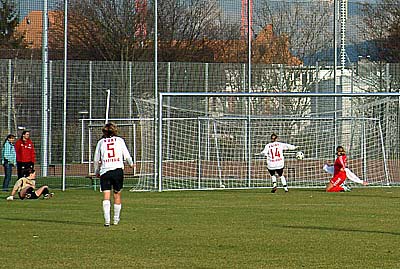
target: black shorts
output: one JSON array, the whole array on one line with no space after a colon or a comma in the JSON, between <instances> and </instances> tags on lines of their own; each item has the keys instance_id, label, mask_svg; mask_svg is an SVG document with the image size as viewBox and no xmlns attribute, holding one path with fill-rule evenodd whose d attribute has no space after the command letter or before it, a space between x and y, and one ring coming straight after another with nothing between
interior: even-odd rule
<instances>
[{"instance_id":1,"label":"black shorts","mask_svg":"<svg viewBox=\"0 0 400 269\"><path fill-rule=\"evenodd\" d=\"M19 197L21 200L26 199L38 199L38 196L37 196L35 191L33 187L26 187L26 188L22 190L18 193Z\"/></svg>"},{"instance_id":2,"label":"black shorts","mask_svg":"<svg viewBox=\"0 0 400 269\"><path fill-rule=\"evenodd\" d=\"M275 174L279 174L278 175L280 178L283 174L283 172L284 168L280 168L282 169L278 169L272 170L268 169L269 172L271 176L274 176Z\"/></svg>"},{"instance_id":3,"label":"black shorts","mask_svg":"<svg viewBox=\"0 0 400 269\"><path fill-rule=\"evenodd\" d=\"M100 176L100 182L101 190L104 191L111 190L111 188L115 191L113 192L118 192L122 190L123 186L123 180L124 176L123 169L121 168L117 168L119 169L111 170Z\"/></svg>"}]
</instances>

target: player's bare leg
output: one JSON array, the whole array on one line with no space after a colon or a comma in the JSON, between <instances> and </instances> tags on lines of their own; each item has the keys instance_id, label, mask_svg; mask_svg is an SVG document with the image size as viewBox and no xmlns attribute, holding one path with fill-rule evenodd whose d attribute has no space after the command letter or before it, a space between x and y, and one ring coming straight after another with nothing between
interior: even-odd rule
<instances>
[{"instance_id":1,"label":"player's bare leg","mask_svg":"<svg viewBox=\"0 0 400 269\"><path fill-rule=\"evenodd\" d=\"M271 190L272 193L275 193L277 190L277 180L276 176L271 176L271 181L272 179L273 186Z\"/></svg>"},{"instance_id":2,"label":"player's bare leg","mask_svg":"<svg viewBox=\"0 0 400 269\"><path fill-rule=\"evenodd\" d=\"M121 191L117 192L114 192L114 213L113 224L117 226L120 220L120 214L122 206L121 201Z\"/></svg>"},{"instance_id":3,"label":"player's bare leg","mask_svg":"<svg viewBox=\"0 0 400 269\"><path fill-rule=\"evenodd\" d=\"M33 188L31 187L27 187L23 189L19 192L19 197L22 199L28 198L26 196L29 189Z\"/></svg>"},{"instance_id":4,"label":"player's bare leg","mask_svg":"<svg viewBox=\"0 0 400 269\"><path fill-rule=\"evenodd\" d=\"M326 187L326 192L328 192L332 189L333 185L331 182L329 182Z\"/></svg>"},{"instance_id":5,"label":"player's bare leg","mask_svg":"<svg viewBox=\"0 0 400 269\"><path fill-rule=\"evenodd\" d=\"M52 198L51 197L55 194L51 193L50 192L48 186L43 186L41 187L35 191L36 195L39 197L40 195L44 195L42 196L46 199Z\"/></svg>"},{"instance_id":6,"label":"player's bare leg","mask_svg":"<svg viewBox=\"0 0 400 269\"><path fill-rule=\"evenodd\" d=\"M110 225L110 210L111 206L110 201L110 190L104 190L103 193L103 207L104 221L105 219L104 225L105 227L109 227Z\"/></svg>"},{"instance_id":7,"label":"player's bare leg","mask_svg":"<svg viewBox=\"0 0 400 269\"><path fill-rule=\"evenodd\" d=\"M287 192L289 191L287 186L287 182L284 176L282 174L281 178L280 176L281 182L286 193Z\"/></svg>"}]
</instances>

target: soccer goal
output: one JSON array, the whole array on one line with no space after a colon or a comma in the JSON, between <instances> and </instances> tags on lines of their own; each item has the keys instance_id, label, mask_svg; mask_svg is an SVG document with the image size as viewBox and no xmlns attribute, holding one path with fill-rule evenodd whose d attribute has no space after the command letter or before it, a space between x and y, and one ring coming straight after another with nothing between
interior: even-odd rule
<instances>
[{"instance_id":1,"label":"soccer goal","mask_svg":"<svg viewBox=\"0 0 400 269\"><path fill-rule=\"evenodd\" d=\"M141 171L141 167L147 167L149 163L154 164L154 158L150 159L142 158L142 152L143 146L142 139L146 142L146 134L143 138L143 132L141 126L148 126L147 121L154 122L154 119L136 118L111 118L107 120L114 123L118 126L118 135L122 137L125 141L134 163L137 165L132 169L126 164L125 170L124 185L129 188L137 185L139 178L149 177L154 178L154 173L148 174L143 174ZM102 129L104 126L105 119L99 118L101 119L87 119L81 120L81 164L88 164L88 168L87 175L93 175L93 158L98 140L102 137ZM153 155L151 154L143 154L146 155Z\"/></svg>"},{"instance_id":2,"label":"soccer goal","mask_svg":"<svg viewBox=\"0 0 400 269\"><path fill-rule=\"evenodd\" d=\"M384 133L388 132L387 125L383 132L382 123L385 119L385 111L374 109L374 104L391 103L390 97L384 97L378 94L369 96L353 94L288 94L284 95L262 94L239 94L161 93L158 106L153 102L135 99L141 118L148 119L141 122L141 158L149 161L141 164L141 171L145 176L140 177L134 190L194 190L232 188L268 188L272 186L264 158L259 154L270 140L271 133L276 133L281 141L298 146L297 150L285 152L285 173L289 187L314 188L324 188L331 176L321 169L326 161L334 163L336 146L341 145L347 150L349 168L362 179L368 181L371 186L386 186L390 184L391 176L389 172ZM300 160L295 158L298 149L304 153L304 158Z\"/></svg>"}]
</instances>

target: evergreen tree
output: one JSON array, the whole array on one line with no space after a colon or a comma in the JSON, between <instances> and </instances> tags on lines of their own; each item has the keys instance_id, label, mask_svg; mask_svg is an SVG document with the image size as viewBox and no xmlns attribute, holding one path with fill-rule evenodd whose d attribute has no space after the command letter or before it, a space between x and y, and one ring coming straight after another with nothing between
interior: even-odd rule
<instances>
[{"instance_id":1,"label":"evergreen tree","mask_svg":"<svg viewBox=\"0 0 400 269\"><path fill-rule=\"evenodd\" d=\"M0 0L0 48L5 49L16 49L24 47L23 37L22 35L18 35L15 31L19 23L19 13L16 7L15 1L9 0Z\"/></svg>"}]
</instances>

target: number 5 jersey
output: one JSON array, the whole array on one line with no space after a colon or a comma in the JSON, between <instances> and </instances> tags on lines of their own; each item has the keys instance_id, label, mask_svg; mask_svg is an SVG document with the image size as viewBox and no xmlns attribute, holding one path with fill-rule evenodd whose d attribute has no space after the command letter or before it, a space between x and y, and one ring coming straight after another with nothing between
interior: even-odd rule
<instances>
[{"instance_id":1,"label":"number 5 jersey","mask_svg":"<svg viewBox=\"0 0 400 269\"><path fill-rule=\"evenodd\" d=\"M117 169L118 168L124 168L124 161L128 162L129 166L133 164L131 156L124 141L121 137L113 136L114 137L100 139L97 144L94 157L94 173L102 175L108 171Z\"/></svg>"}]
</instances>

